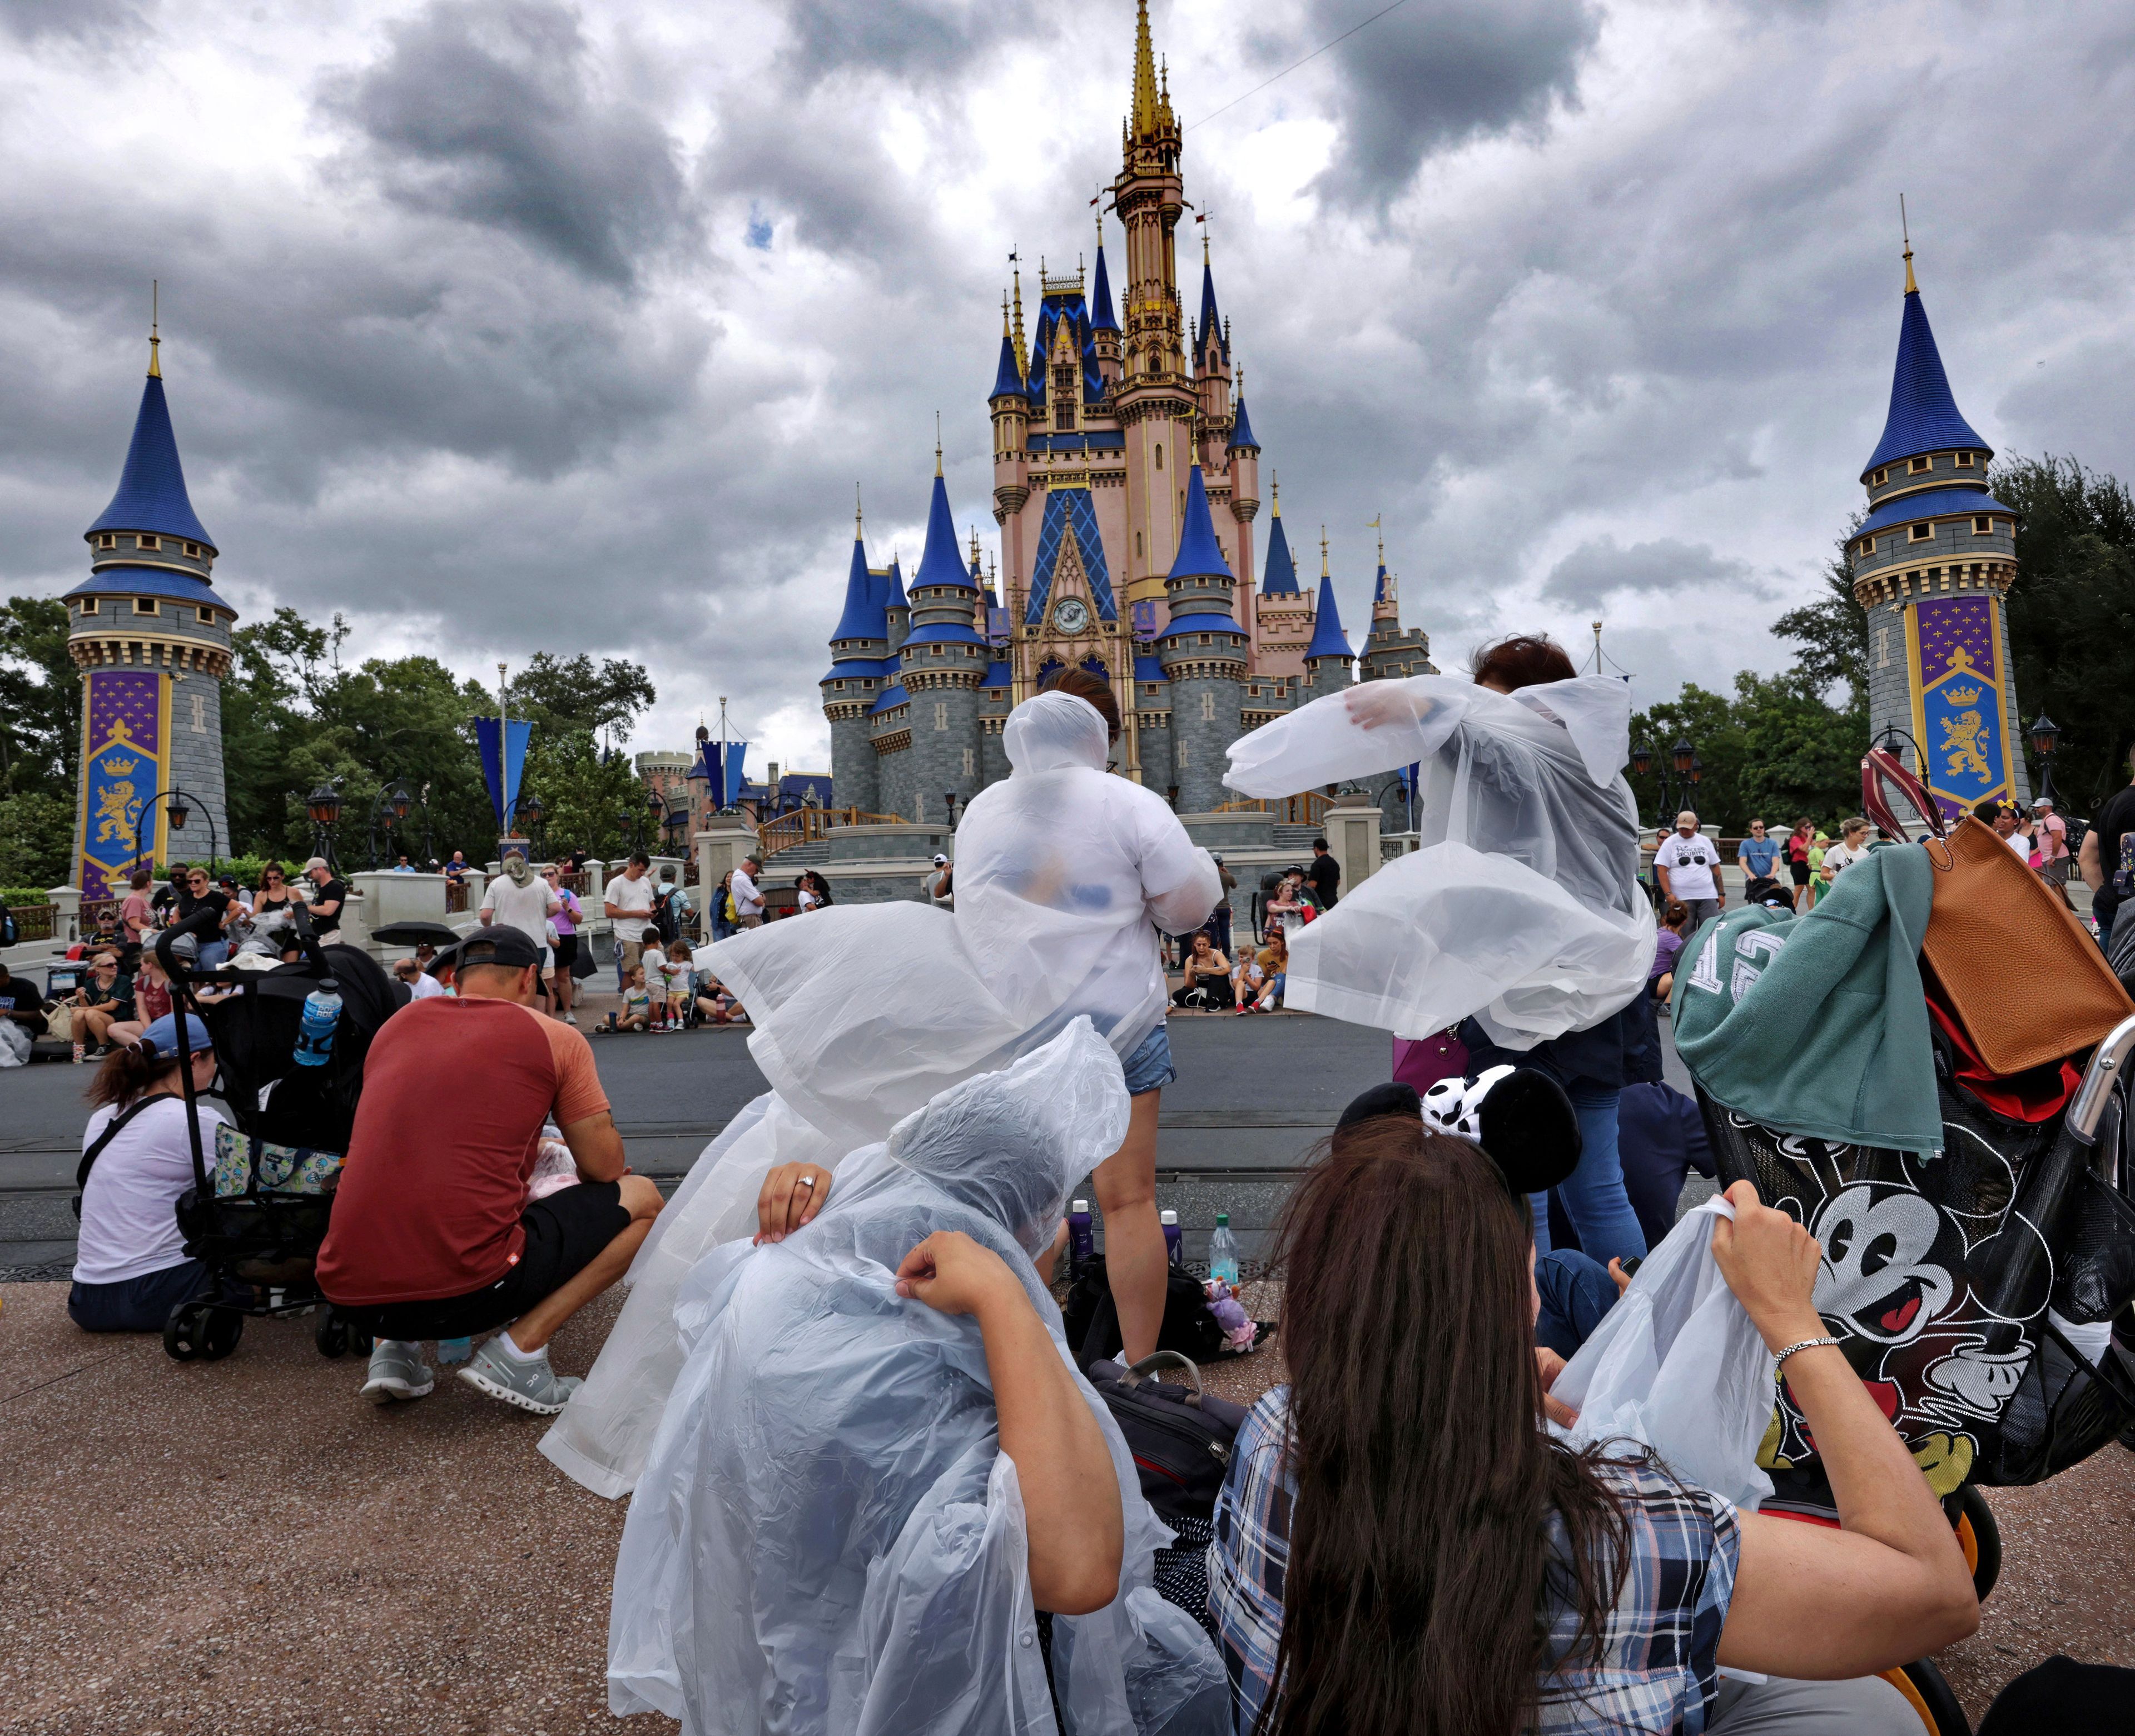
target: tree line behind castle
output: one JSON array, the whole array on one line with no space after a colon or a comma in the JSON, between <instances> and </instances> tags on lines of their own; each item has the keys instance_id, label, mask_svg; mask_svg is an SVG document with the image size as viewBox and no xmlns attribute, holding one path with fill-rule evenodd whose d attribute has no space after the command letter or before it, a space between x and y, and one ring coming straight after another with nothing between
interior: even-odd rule
<instances>
[{"instance_id":1,"label":"tree line behind castle","mask_svg":"<svg viewBox=\"0 0 2135 1736\"><path fill-rule=\"evenodd\" d=\"M428 787L433 852L489 855L496 830L469 719L495 710L496 694L428 656L341 663L346 626L316 625L287 607L236 630L223 714L233 854L301 859L311 852L302 796L323 777L344 778L343 851L361 849L361 805L390 780ZM1990 476L1995 494L2021 513L2017 550L2026 579L2008 597L2013 667L2021 689L2063 726L2055 782L2073 809L2084 813L2123 777L2117 755L2132 723L2125 696L2135 688L2135 499L2123 482L2065 457L1999 463ZM1729 694L1692 685L1636 718L1634 728L1657 743L1690 735L1703 763L1700 810L1731 833L1752 816L1833 820L1857 808L1857 762L1866 739L1865 617L1837 560L1823 599L1779 617L1773 631L1794 647L1792 667L1772 677L1742 671ZM25 902L66 877L82 684L66 653L67 615L59 601L16 596L0 608L0 883L9 902ZM511 714L535 720L525 785L543 796L546 835L612 857L629 847L619 815L642 806L646 791L625 757L603 757L605 742L623 738L656 695L644 668L624 659L558 658L540 653L512 680Z\"/></svg>"}]
</instances>

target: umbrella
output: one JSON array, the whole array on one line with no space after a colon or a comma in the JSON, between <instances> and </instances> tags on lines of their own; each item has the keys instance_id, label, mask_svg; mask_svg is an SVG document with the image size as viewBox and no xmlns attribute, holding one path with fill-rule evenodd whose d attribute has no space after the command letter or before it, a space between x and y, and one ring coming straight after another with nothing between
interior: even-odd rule
<instances>
[{"instance_id":1,"label":"umbrella","mask_svg":"<svg viewBox=\"0 0 2135 1736\"><path fill-rule=\"evenodd\" d=\"M371 931L371 939L383 945L409 947L427 944L442 950L458 945L462 937L460 931L444 923L419 919L413 919L388 923Z\"/></svg>"}]
</instances>

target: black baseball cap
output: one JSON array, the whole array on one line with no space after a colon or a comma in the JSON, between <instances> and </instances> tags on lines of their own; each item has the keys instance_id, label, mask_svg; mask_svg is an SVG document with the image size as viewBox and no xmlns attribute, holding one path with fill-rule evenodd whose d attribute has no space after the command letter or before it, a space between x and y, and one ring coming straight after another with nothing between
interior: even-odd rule
<instances>
[{"instance_id":1,"label":"black baseball cap","mask_svg":"<svg viewBox=\"0 0 2135 1736\"><path fill-rule=\"evenodd\" d=\"M524 931L511 926L491 926L476 928L466 936L454 951L452 962L458 971L478 965L494 965L518 970L542 965L542 950Z\"/></svg>"}]
</instances>

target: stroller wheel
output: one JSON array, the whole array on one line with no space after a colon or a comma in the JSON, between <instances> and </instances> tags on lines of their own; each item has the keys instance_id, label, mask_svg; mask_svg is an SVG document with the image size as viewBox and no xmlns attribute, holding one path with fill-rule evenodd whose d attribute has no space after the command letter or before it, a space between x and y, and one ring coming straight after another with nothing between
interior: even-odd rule
<instances>
[{"instance_id":1,"label":"stroller wheel","mask_svg":"<svg viewBox=\"0 0 2135 1736\"><path fill-rule=\"evenodd\" d=\"M244 1317L240 1312L227 1308L211 1308L206 1311L201 1328L199 1354L203 1361L214 1361L225 1357L235 1349L241 1336Z\"/></svg>"},{"instance_id":2,"label":"stroller wheel","mask_svg":"<svg viewBox=\"0 0 2135 1736\"><path fill-rule=\"evenodd\" d=\"M164 1347L168 1356L181 1361L195 1360L201 1355L201 1332L204 1319L209 1311L204 1303L186 1303L174 1308L167 1321L164 1331Z\"/></svg>"},{"instance_id":3,"label":"stroller wheel","mask_svg":"<svg viewBox=\"0 0 2135 1736\"><path fill-rule=\"evenodd\" d=\"M2002 1563L2002 1545L1997 1521L1982 1492L1968 1482L1960 1486L1951 1498L1953 1528L1972 1573L1977 1597L1983 1603L1996 1585Z\"/></svg>"},{"instance_id":4,"label":"stroller wheel","mask_svg":"<svg viewBox=\"0 0 2135 1736\"><path fill-rule=\"evenodd\" d=\"M1930 1736L1971 1736L1971 1727L1960 1703L1938 1666L1929 1660L1923 1659L1896 1669L1881 1672L1882 1678L1900 1691Z\"/></svg>"},{"instance_id":5,"label":"stroller wheel","mask_svg":"<svg viewBox=\"0 0 2135 1736\"><path fill-rule=\"evenodd\" d=\"M338 1359L346 1354L349 1347L349 1332L346 1325L329 1306L315 1332L315 1342L319 1353L328 1359Z\"/></svg>"}]
</instances>

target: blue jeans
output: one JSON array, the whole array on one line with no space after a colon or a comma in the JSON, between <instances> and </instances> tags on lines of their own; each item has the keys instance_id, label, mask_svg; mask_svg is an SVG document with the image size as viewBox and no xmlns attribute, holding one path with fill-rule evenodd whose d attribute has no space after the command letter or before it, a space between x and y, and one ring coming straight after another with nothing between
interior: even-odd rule
<instances>
[{"instance_id":1,"label":"blue jeans","mask_svg":"<svg viewBox=\"0 0 2135 1736\"><path fill-rule=\"evenodd\" d=\"M1535 1341L1569 1359L1586 1341L1619 1298L1615 1285L1605 1267L1581 1252L1562 1249L1538 1256L1535 1268L1535 1283L1540 1305L1534 1331Z\"/></svg>"},{"instance_id":2,"label":"blue jeans","mask_svg":"<svg viewBox=\"0 0 2135 1736\"><path fill-rule=\"evenodd\" d=\"M1624 1187L1619 1153L1617 1117L1619 1090L1580 1080L1567 1088L1581 1134L1583 1153L1575 1170L1556 1189L1585 1251L1605 1266L1609 1258L1644 1257L1648 1246ZM1547 1193L1530 1194L1538 1255L1550 1250Z\"/></svg>"},{"instance_id":3,"label":"blue jeans","mask_svg":"<svg viewBox=\"0 0 2135 1736\"><path fill-rule=\"evenodd\" d=\"M200 945L196 965L197 969L204 970L219 968L225 962L230 954L230 943L225 940L217 939L203 942Z\"/></svg>"}]
</instances>

